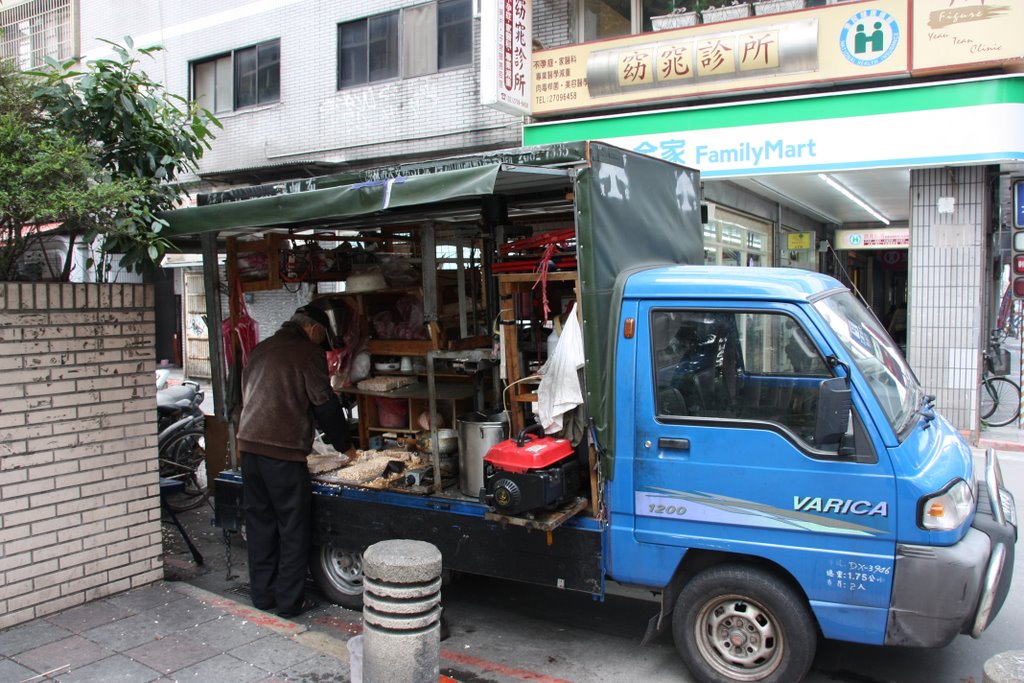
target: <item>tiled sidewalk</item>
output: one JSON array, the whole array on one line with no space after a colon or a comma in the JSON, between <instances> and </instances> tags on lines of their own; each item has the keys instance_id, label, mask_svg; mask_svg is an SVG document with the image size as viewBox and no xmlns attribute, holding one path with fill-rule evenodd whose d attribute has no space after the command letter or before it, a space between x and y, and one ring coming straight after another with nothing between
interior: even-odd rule
<instances>
[{"instance_id":1,"label":"tiled sidewalk","mask_svg":"<svg viewBox=\"0 0 1024 683\"><path fill-rule=\"evenodd\" d=\"M64 683L131 683L185 681L213 683L349 681L348 655L344 641L309 631L305 627L183 583L164 582L93 602L0 631L0 682L57 681Z\"/></svg>"}]
</instances>

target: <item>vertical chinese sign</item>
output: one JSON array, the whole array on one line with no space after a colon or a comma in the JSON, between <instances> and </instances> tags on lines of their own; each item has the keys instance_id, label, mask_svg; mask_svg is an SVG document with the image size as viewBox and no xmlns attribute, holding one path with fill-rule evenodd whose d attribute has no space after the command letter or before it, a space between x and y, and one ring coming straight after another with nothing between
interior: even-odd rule
<instances>
[{"instance_id":1,"label":"vertical chinese sign","mask_svg":"<svg viewBox=\"0 0 1024 683\"><path fill-rule=\"evenodd\" d=\"M480 103L511 114L525 116L531 113L532 32L531 19L532 9L530 0L481 0L481 58Z\"/></svg>"}]
</instances>

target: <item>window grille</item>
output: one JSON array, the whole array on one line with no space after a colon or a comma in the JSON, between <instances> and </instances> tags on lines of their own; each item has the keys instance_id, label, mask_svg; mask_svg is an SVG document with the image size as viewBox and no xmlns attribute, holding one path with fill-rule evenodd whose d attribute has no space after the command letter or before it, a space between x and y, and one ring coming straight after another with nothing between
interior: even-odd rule
<instances>
[{"instance_id":1,"label":"window grille","mask_svg":"<svg viewBox=\"0 0 1024 683\"><path fill-rule=\"evenodd\" d=\"M76 0L30 0L5 8L0 8L0 58L15 61L21 69L38 68L44 64L44 58L48 56L61 62L77 56L78 40L76 24L78 4Z\"/></svg>"}]
</instances>

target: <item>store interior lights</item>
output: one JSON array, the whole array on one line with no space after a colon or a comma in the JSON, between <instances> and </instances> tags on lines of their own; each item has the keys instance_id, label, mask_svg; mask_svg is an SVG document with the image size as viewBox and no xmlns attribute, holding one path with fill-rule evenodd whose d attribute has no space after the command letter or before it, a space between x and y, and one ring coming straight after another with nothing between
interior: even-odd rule
<instances>
[{"instance_id":1,"label":"store interior lights","mask_svg":"<svg viewBox=\"0 0 1024 683\"><path fill-rule=\"evenodd\" d=\"M873 207L842 184L827 174L819 172L818 177L831 187L859 206L885 225L889 225L890 221Z\"/></svg>"}]
</instances>

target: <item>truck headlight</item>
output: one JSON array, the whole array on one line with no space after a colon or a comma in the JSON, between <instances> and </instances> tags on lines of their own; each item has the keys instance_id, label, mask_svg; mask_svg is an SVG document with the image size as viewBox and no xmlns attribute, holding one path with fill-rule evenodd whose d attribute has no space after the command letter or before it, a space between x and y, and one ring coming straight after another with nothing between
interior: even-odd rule
<instances>
[{"instance_id":1,"label":"truck headlight","mask_svg":"<svg viewBox=\"0 0 1024 683\"><path fill-rule=\"evenodd\" d=\"M949 531L958 528L967 520L974 506L974 499L970 486L966 481L958 479L943 491L921 499L919 525L926 530L943 531Z\"/></svg>"}]
</instances>

